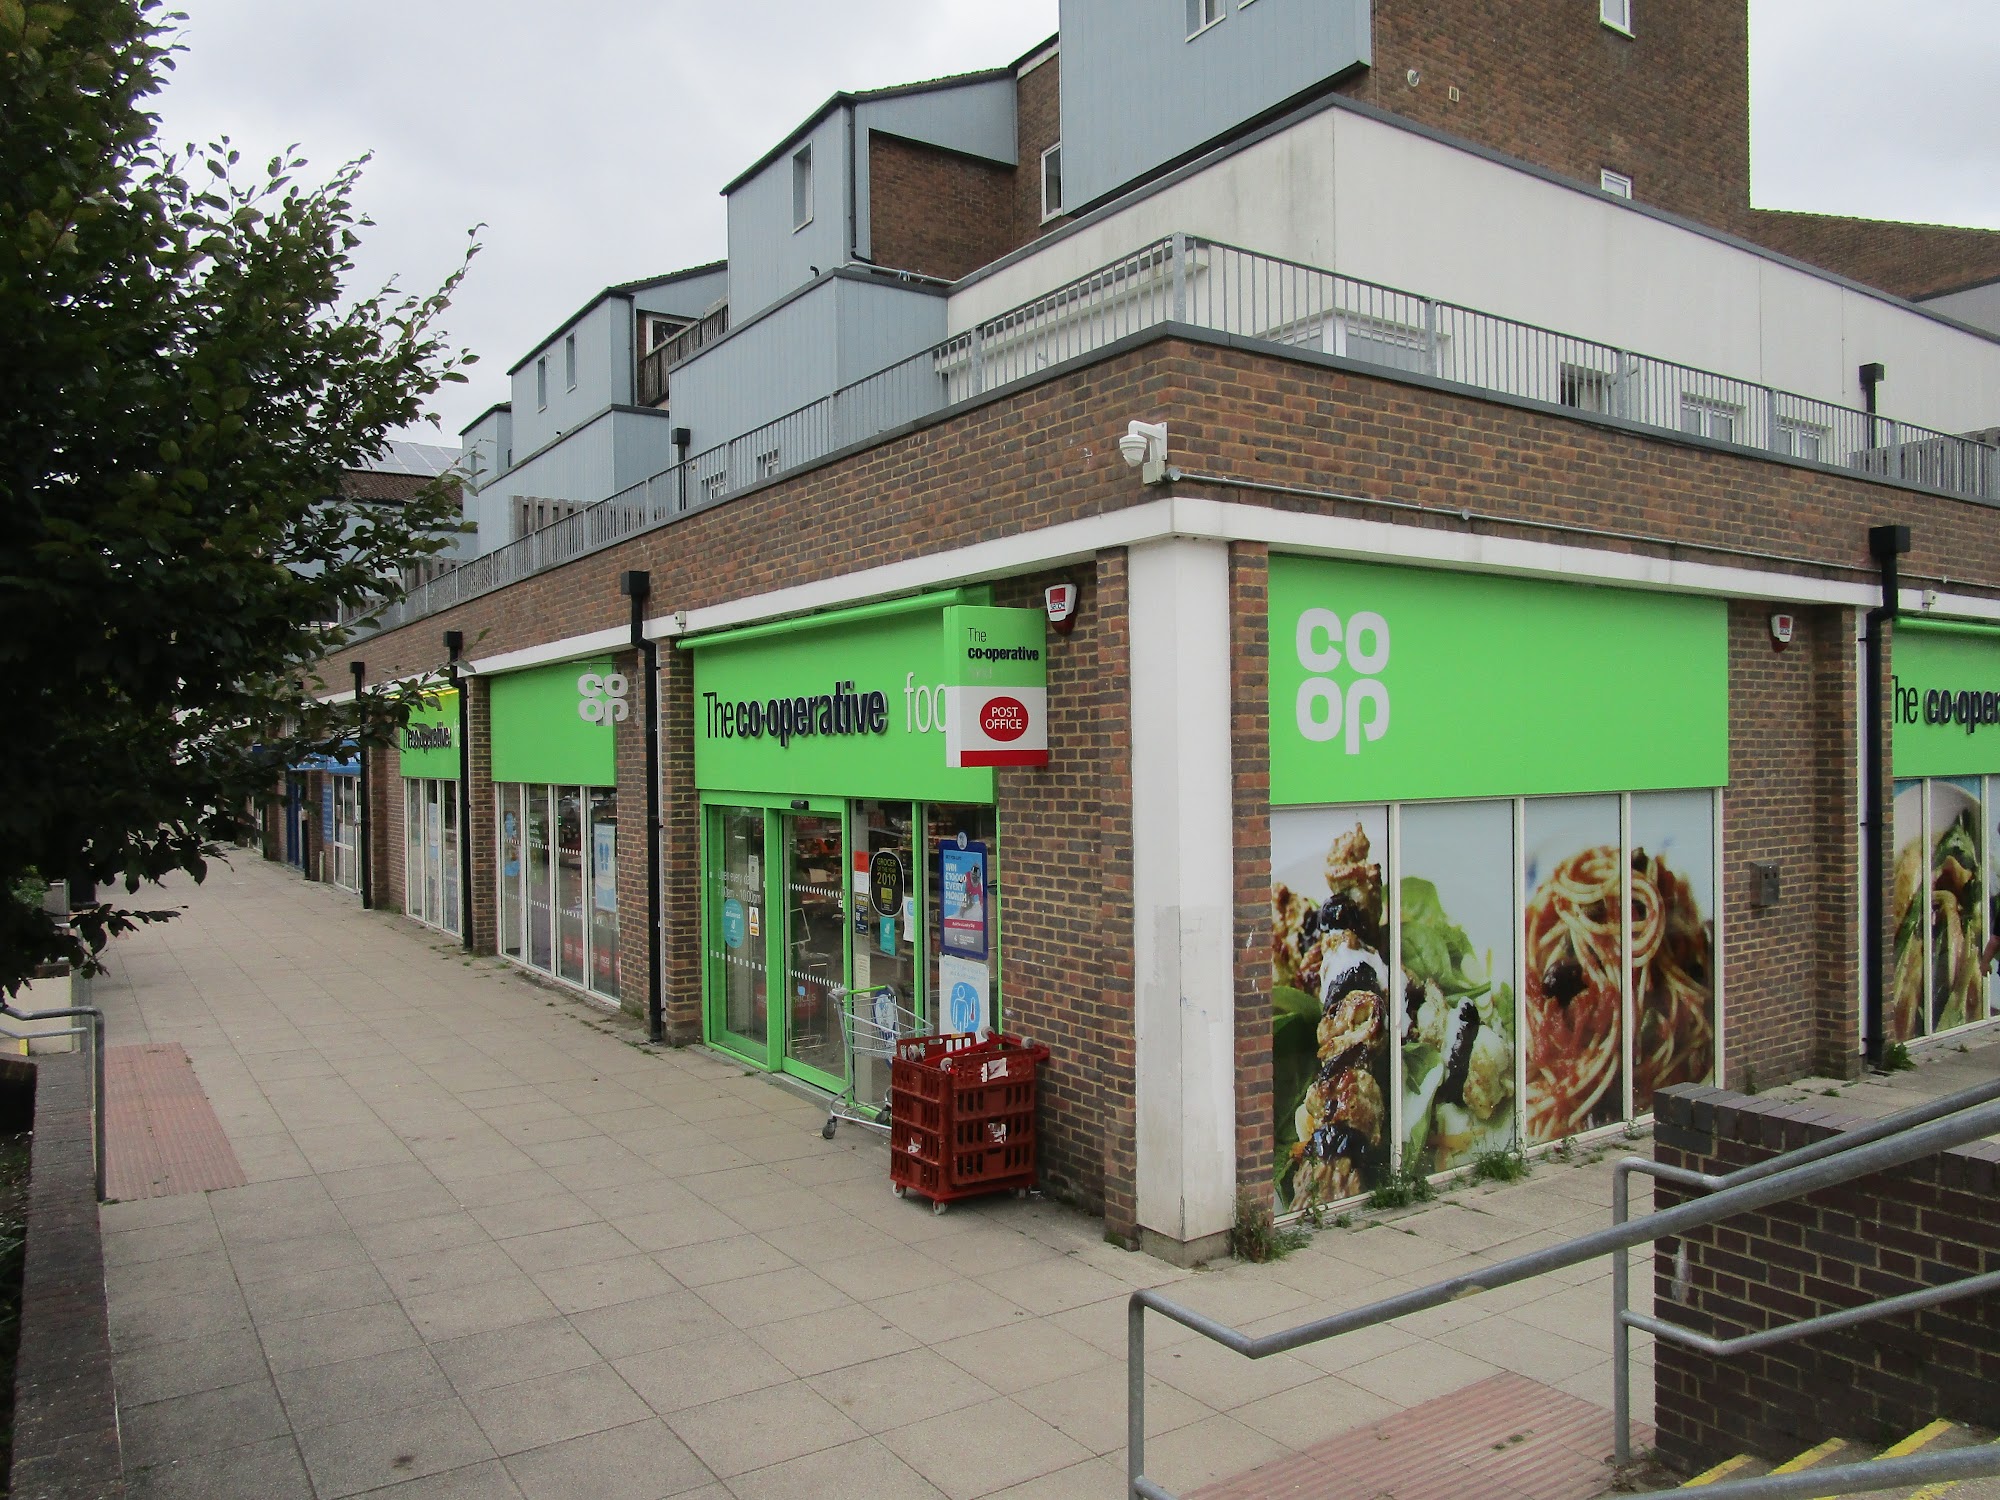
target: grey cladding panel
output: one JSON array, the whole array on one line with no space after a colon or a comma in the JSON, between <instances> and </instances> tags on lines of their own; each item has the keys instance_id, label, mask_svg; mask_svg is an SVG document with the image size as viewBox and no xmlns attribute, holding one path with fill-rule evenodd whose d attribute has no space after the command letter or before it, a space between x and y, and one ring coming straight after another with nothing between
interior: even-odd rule
<instances>
[{"instance_id":1,"label":"grey cladding panel","mask_svg":"<svg viewBox=\"0 0 2000 1500\"><path fill-rule=\"evenodd\" d=\"M1190 0L1064 0L1061 7L1063 176L1066 206L1079 207L1370 58L1370 3L1365 0L1212 0L1222 19L1190 38Z\"/></svg>"},{"instance_id":2,"label":"grey cladding panel","mask_svg":"<svg viewBox=\"0 0 2000 1500\"><path fill-rule=\"evenodd\" d=\"M806 137L728 195L729 293L731 322L745 321L811 279L811 267L827 272L846 260L846 112L836 108ZM813 163L813 208L811 221L802 229L794 225L794 157L809 144Z\"/></svg>"}]
</instances>

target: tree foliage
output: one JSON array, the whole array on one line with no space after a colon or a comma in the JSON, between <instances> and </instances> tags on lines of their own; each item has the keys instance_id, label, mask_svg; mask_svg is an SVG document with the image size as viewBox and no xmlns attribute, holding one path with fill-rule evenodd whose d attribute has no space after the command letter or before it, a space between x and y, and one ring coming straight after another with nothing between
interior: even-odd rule
<instances>
[{"instance_id":1,"label":"tree foliage","mask_svg":"<svg viewBox=\"0 0 2000 1500\"><path fill-rule=\"evenodd\" d=\"M160 143L148 106L179 50L153 0L0 1L0 706L0 992L10 994L47 959L86 960L112 934L168 914L130 909L129 898L175 870L199 876L285 764L357 734L357 707L319 704L313 666L350 638L334 621L392 593L403 569L447 546L460 521L456 488L442 481L402 507L343 500L341 475L382 454L388 434L420 420L425 400L472 358L448 350L436 326L465 265L432 295L348 292L362 218L353 206L360 161L312 186L294 150L254 170L225 141L175 152ZM40 911L33 873L123 893L59 925ZM365 733L379 737L401 715L395 698L376 700Z\"/></svg>"}]
</instances>

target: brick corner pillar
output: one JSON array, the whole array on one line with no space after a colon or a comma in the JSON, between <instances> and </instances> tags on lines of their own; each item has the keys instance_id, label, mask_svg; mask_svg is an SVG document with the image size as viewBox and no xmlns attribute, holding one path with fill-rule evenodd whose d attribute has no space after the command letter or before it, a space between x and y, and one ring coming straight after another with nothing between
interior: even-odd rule
<instances>
[{"instance_id":1,"label":"brick corner pillar","mask_svg":"<svg viewBox=\"0 0 2000 1500\"><path fill-rule=\"evenodd\" d=\"M324 883L330 880L330 852L323 828L324 789L328 778L324 772L307 772L303 778L305 786L302 808L302 834L303 876L309 882Z\"/></svg>"},{"instance_id":2,"label":"brick corner pillar","mask_svg":"<svg viewBox=\"0 0 2000 1500\"><path fill-rule=\"evenodd\" d=\"M1817 699L1813 721L1813 778L1819 807L1815 925L1818 968L1814 1008L1818 1031L1814 1071L1826 1077L1860 1077L1862 1058L1860 996L1864 955L1854 896L1865 876L1859 831L1866 812L1857 768L1865 729L1859 718L1865 698L1856 679L1856 642L1864 626L1862 610L1829 607L1809 617ZM1885 803L1874 815L1893 821L1893 774L1884 775ZM1894 950L1885 902L1882 953L1885 961ZM1892 769L1884 725L1884 766Z\"/></svg>"},{"instance_id":3,"label":"brick corner pillar","mask_svg":"<svg viewBox=\"0 0 2000 1500\"><path fill-rule=\"evenodd\" d=\"M1091 617L1078 624L1094 631L1099 692L1096 749L1103 767L1098 813L1100 907L1097 927L1102 963L1097 1011L1105 1033L1101 1039L1103 1086L1111 1103L1103 1130L1101 1191L1106 1232L1135 1247L1141 1238L1135 1004L1136 928L1133 902L1135 865L1131 695L1128 689L1132 655L1131 556L1122 549L1099 553L1087 601Z\"/></svg>"},{"instance_id":4,"label":"brick corner pillar","mask_svg":"<svg viewBox=\"0 0 2000 1500\"><path fill-rule=\"evenodd\" d=\"M1235 1026L1236 1169L1237 1191L1270 1194L1275 1136L1270 953L1270 769L1268 545L1238 542L1230 546L1231 749L1233 794Z\"/></svg>"},{"instance_id":5,"label":"brick corner pillar","mask_svg":"<svg viewBox=\"0 0 2000 1500\"><path fill-rule=\"evenodd\" d=\"M462 895L474 953L489 956L497 952L497 848L496 803L492 779L490 681L480 677L462 678L462 690L466 695L466 742L460 751L460 774L466 781L467 812L462 836L471 840L471 888Z\"/></svg>"},{"instance_id":6,"label":"brick corner pillar","mask_svg":"<svg viewBox=\"0 0 2000 1500\"><path fill-rule=\"evenodd\" d=\"M619 1004L626 1013L645 1019L650 991L648 901L650 873L648 866L644 658L629 648L614 656L614 670L627 681L627 718L613 723L618 818L616 877L619 928Z\"/></svg>"},{"instance_id":7,"label":"brick corner pillar","mask_svg":"<svg viewBox=\"0 0 2000 1500\"><path fill-rule=\"evenodd\" d=\"M694 767L694 726L693 655L664 640L659 651L661 798L663 1006L666 1040L677 1047L702 1040L703 1018L700 907L700 819Z\"/></svg>"},{"instance_id":8,"label":"brick corner pillar","mask_svg":"<svg viewBox=\"0 0 2000 1500\"><path fill-rule=\"evenodd\" d=\"M368 780L369 857L371 884L371 909L401 914L405 909L405 807L399 750L392 745L362 751L369 757Z\"/></svg>"}]
</instances>

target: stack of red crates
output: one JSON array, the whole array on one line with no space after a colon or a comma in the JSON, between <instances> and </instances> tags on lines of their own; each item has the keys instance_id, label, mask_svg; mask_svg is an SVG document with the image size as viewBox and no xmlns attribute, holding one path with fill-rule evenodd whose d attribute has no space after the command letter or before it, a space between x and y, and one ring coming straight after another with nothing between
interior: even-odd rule
<instances>
[{"instance_id":1,"label":"stack of red crates","mask_svg":"<svg viewBox=\"0 0 2000 1500\"><path fill-rule=\"evenodd\" d=\"M1036 1181L1036 1108L1039 1065L1050 1056L1047 1048L1004 1033L993 1033L983 1038L968 1033L912 1038L898 1042L891 1077L891 1176L898 1195L909 1190L931 1200L937 1210L960 1198L1003 1191L1026 1192Z\"/></svg>"}]
</instances>

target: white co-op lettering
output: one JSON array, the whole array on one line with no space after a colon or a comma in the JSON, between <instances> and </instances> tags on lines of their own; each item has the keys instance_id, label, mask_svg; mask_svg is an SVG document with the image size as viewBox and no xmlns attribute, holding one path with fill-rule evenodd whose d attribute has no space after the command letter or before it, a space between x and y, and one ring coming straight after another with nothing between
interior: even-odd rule
<instances>
[{"instance_id":1,"label":"white co-op lettering","mask_svg":"<svg viewBox=\"0 0 2000 1500\"><path fill-rule=\"evenodd\" d=\"M1297 727L1302 737L1315 742L1332 742L1345 731L1345 750L1349 755L1358 754L1363 740L1381 740L1390 725L1390 698L1386 686L1374 676L1386 668L1390 655L1390 630L1384 617L1373 611L1357 611L1344 621L1333 611L1315 607L1300 613L1295 634L1295 651L1302 667L1314 674L1331 673L1341 668L1344 650L1346 665L1359 675L1344 688L1327 675L1309 676L1299 687L1295 707Z\"/></svg>"},{"instance_id":2,"label":"white co-op lettering","mask_svg":"<svg viewBox=\"0 0 2000 1500\"><path fill-rule=\"evenodd\" d=\"M624 722L629 716L628 681L621 673L601 674L586 672L577 679L579 716L589 723Z\"/></svg>"}]
</instances>

